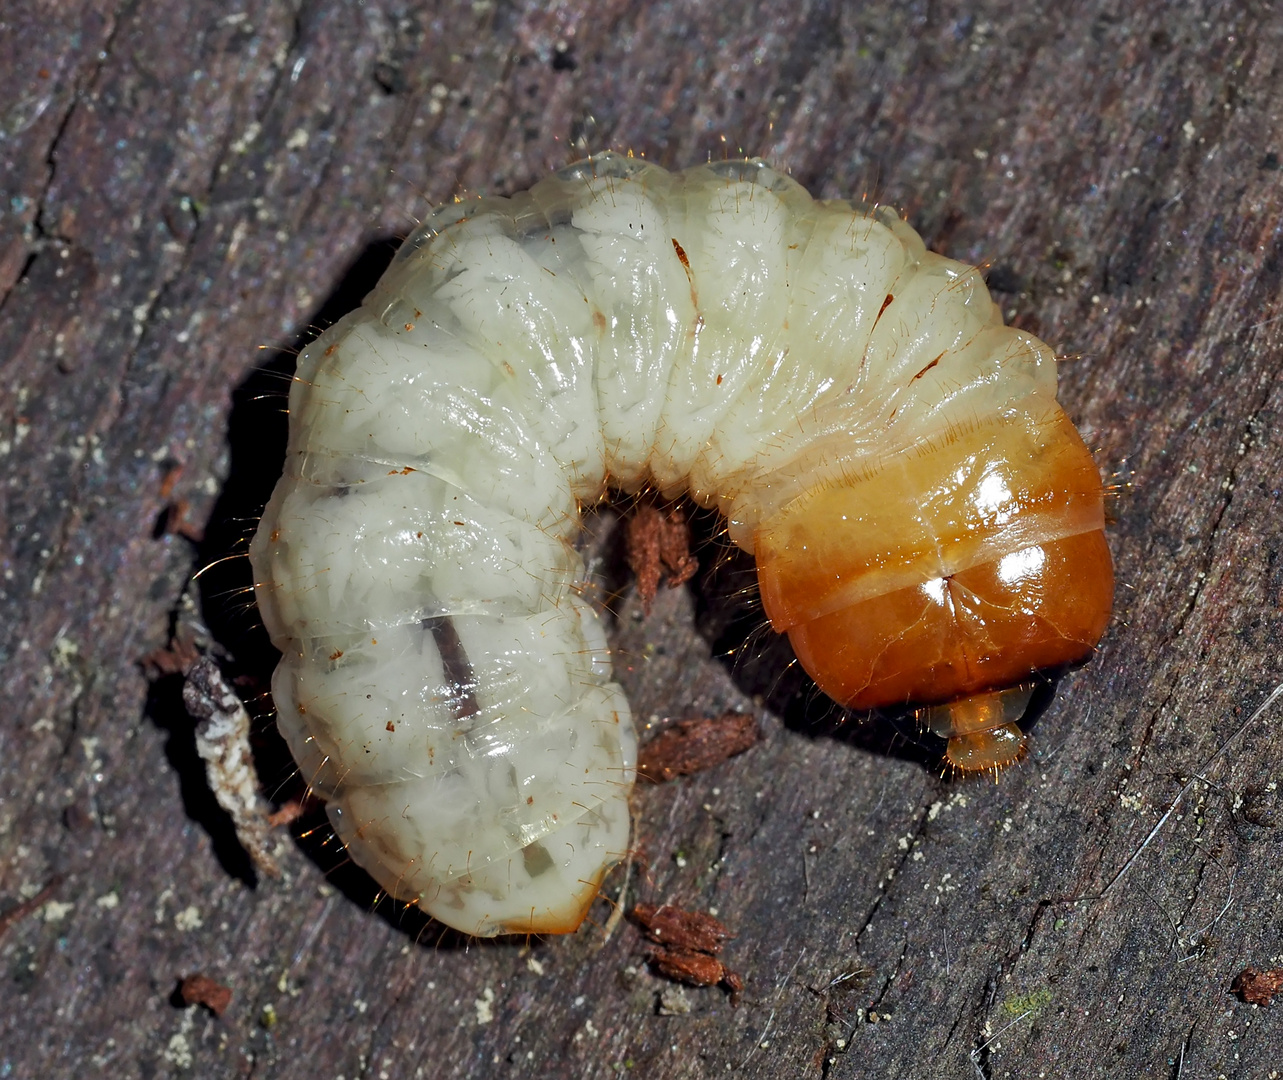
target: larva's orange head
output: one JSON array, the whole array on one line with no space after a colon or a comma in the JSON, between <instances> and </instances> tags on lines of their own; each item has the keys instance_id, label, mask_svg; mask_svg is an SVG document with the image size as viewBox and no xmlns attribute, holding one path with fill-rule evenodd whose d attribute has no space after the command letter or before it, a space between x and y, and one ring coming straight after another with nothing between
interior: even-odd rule
<instances>
[{"instance_id":1,"label":"larva's orange head","mask_svg":"<svg viewBox=\"0 0 1283 1080\"><path fill-rule=\"evenodd\" d=\"M1044 415L982 425L880 461L876 467L801 496L758 530L756 550L763 603L776 631L787 632L799 660L821 689L841 704L857 708L944 703L1020 683L1036 671L1082 660L1094 648L1109 621L1113 590L1112 565L1103 532L1103 491L1093 460L1073 426L1058 407ZM995 766L980 754L975 768Z\"/></svg>"}]
</instances>

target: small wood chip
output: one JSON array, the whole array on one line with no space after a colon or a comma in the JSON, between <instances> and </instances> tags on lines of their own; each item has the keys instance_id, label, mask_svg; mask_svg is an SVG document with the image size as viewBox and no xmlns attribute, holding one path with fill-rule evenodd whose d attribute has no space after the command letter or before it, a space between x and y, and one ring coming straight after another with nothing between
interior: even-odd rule
<instances>
[{"instance_id":1,"label":"small wood chip","mask_svg":"<svg viewBox=\"0 0 1283 1080\"><path fill-rule=\"evenodd\" d=\"M633 918L642 928L649 939L656 943L696 950L712 955L720 953L725 941L734 937L725 925L713 916L704 912L686 910L670 905L637 904L633 910Z\"/></svg>"},{"instance_id":2,"label":"small wood chip","mask_svg":"<svg viewBox=\"0 0 1283 1080\"><path fill-rule=\"evenodd\" d=\"M637 589L644 613L648 615L666 569L669 588L678 587L691 579L698 569L698 562L690 553L689 525L675 507L666 513L651 504L640 504L629 517L626 534L627 560L637 580Z\"/></svg>"},{"instance_id":3,"label":"small wood chip","mask_svg":"<svg viewBox=\"0 0 1283 1080\"><path fill-rule=\"evenodd\" d=\"M761 736L754 718L748 714L729 712L719 717L683 720L667 727L640 749L637 768L640 775L655 782L667 781L676 777L700 772L747 750L760 741Z\"/></svg>"},{"instance_id":4,"label":"small wood chip","mask_svg":"<svg viewBox=\"0 0 1283 1080\"><path fill-rule=\"evenodd\" d=\"M724 966L718 958L696 950L673 946L660 946L650 951L650 960L658 971L672 979L699 987L714 986L721 982L725 974Z\"/></svg>"},{"instance_id":5,"label":"small wood chip","mask_svg":"<svg viewBox=\"0 0 1283 1080\"><path fill-rule=\"evenodd\" d=\"M176 637L168 647L157 649L143 657L140 662L148 678L156 679L175 674L185 674L201 655L195 646L188 638Z\"/></svg>"},{"instance_id":6,"label":"small wood chip","mask_svg":"<svg viewBox=\"0 0 1283 1080\"><path fill-rule=\"evenodd\" d=\"M1231 991L1245 1003L1266 1006L1271 1005L1275 996L1283 990L1283 968L1264 970L1247 967L1235 977L1230 987Z\"/></svg>"},{"instance_id":7,"label":"small wood chip","mask_svg":"<svg viewBox=\"0 0 1283 1080\"><path fill-rule=\"evenodd\" d=\"M631 914L653 944L647 958L657 972L673 980L700 987L724 984L731 992L731 1003L736 1004L743 985L742 977L725 966L717 956L726 940L735 936L718 920L708 913L686 910L669 905L637 904Z\"/></svg>"},{"instance_id":8,"label":"small wood chip","mask_svg":"<svg viewBox=\"0 0 1283 1080\"><path fill-rule=\"evenodd\" d=\"M180 984L180 995L185 1005L202 1005L209 1009L215 1016L222 1016L230 1003L233 993L230 988L203 974L197 973L185 977Z\"/></svg>"}]
</instances>

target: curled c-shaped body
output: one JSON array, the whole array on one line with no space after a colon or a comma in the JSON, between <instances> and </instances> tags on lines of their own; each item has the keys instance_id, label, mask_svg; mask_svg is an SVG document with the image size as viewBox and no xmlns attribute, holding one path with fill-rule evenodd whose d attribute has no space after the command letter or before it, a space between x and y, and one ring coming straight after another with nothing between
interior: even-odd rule
<instances>
[{"instance_id":1,"label":"curled c-shaped body","mask_svg":"<svg viewBox=\"0 0 1283 1080\"><path fill-rule=\"evenodd\" d=\"M273 685L281 730L351 855L390 892L468 934L561 932L578 926L607 869L627 852L636 738L596 614L576 592L585 570L575 548L582 505L648 484L722 510L733 542L756 553L766 612L825 692L851 706L978 701L1040 668L1081 659L1104 631L1113 590L1099 478L1086 447L1056 402L1054 359L1044 343L1004 325L976 270L928 252L911 227L887 210L816 199L761 161L736 161L676 172L608 153L570 167L511 199L482 199L445 206L411 236L366 302L302 351L291 393L288 462L250 548L261 612L282 657Z\"/></svg>"}]
</instances>

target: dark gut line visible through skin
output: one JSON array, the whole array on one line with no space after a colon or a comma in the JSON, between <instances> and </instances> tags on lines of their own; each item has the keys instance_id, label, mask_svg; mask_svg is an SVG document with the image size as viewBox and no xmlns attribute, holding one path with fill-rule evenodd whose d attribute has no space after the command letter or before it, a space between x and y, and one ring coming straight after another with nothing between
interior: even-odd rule
<instances>
[{"instance_id":1,"label":"dark gut line visible through skin","mask_svg":"<svg viewBox=\"0 0 1283 1080\"><path fill-rule=\"evenodd\" d=\"M454 720L463 720L477 714L480 710L475 694L476 675L450 615L423 618L422 624L432 635L441 657L445 676L456 692L451 696Z\"/></svg>"}]
</instances>

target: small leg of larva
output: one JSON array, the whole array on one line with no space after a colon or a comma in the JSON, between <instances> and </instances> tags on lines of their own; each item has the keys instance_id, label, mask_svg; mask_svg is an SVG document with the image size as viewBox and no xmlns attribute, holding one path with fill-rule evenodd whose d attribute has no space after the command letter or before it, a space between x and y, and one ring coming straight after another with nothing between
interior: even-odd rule
<instances>
[{"instance_id":1,"label":"small leg of larva","mask_svg":"<svg viewBox=\"0 0 1283 1080\"><path fill-rule=\"evenodd\" d=\"M1020 760L1026 752L1026 738L1017 723L1027 708L1033 692L1033 685L1023 685L999 691L982 693L923 710L919 716L920 722L933 733L948 740L945 759L951 767L962 772L995 772Z\"/></svg>"}]
</instances>

